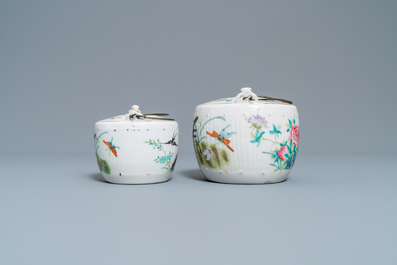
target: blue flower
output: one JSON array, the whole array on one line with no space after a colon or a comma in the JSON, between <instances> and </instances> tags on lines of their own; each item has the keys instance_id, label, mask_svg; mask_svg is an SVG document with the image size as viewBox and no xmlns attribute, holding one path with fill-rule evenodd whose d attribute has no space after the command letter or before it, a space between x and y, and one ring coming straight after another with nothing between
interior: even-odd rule
<instances>
[{"instance_id":1,"label":"blue flower","mask_svg":"<svg viewBox=\"0 0 397 265\"><path fill-rule=\"evenodd\" d=\"M158 159L157 163L159 163L164 164L166 161L166 156L159 157L158 155L157 159Z\"/></svg>"},{"instance_id":2,"label":"blue flower","mask_svg":"<svg viewBox=\"0 0 397 265\"><path fill-rule=\"evenodd\" d=\"M151 141L150 141L149 145L153 145L153 149L157 149L155 148L159 149L163 146L161 146L161 141L160 143L159 139L157 139L157 143L155 140Z\"/></svg>"},{"instance_id":3,"label":"blue flower","mask_svg":"<svg viewBox=\"0 0 397 265\"><path fill-rule=\"evenodd\" d=\"M156 144L155 142L155 146L158 150L159 149L163 146L161 146L161 143L158 138Z\"/></svg>"}]
</instances>

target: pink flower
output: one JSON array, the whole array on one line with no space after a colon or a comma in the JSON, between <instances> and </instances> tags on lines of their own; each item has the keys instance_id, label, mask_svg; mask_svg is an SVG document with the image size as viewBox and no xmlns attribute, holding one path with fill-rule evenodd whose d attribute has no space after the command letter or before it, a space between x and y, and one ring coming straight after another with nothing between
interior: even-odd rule
<instances>
[{"instance_id":1,"label":"pink flower","mask_svg":"<svg viewBox=\"0 0 397 265\"><path fill-rule=\"evenodd\" d=\"M277 154L278 154L278 157L282 160L284 160L285 156L285 155L287 152L287 148L286 146L282 146L279 150Z\"/></svg>"},{"instance_id":2,"label":"pink flower","mask_svg":"<svg viewBox=\"0 0 397 265\"><path fill-rule=\"evenodd\" d=\"M290 135L289 140L293 142L294 145L298 145L299 143L299 127L295 124L294 124L291 129L290 131Z\"/></svg>"},{"instance_id":3,"label":"pink flower","mask_svg":"<svg viewBox=\"0 0 397 265\"><path fill-rule=\"evenodd\" d=\"M100 161L102 166L105 166L103 161L102 160Z\"/></svg>"}]
</instances>

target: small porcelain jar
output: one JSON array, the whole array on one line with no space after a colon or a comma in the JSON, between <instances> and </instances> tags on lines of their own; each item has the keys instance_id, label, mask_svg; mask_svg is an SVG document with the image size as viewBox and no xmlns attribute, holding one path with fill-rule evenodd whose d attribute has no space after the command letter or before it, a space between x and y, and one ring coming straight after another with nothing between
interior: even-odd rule
<instances>
[{"instance_id":1,"label":"small porcelain jar","mask_svg":"<svg viewBox=\"0 0 397 265\"><path fill-rule=\"evenodd\" d=\"M171 119L164 118L167 114L160 113L154 114L142 114L138 106L134 105L126 115L122 115L99 121L95 125L94 143L95 145L95 153L99 169L106 181L121 184L143 184L163 182L169 180L174 169L178 154L179 130L177 122Z\"/></svg>"},{"instance_id":2,"label":"small porcelain jar","mask_svg":"<svg viewBox=\"0 0 397 265\"><path fill-rule=\"evenodd\" d=\"M235 98L224 98L199 105L195 108L193 128L193 139L196 156L200 169L207 179L212 181L226 183L259 184L280 182L285 180L290 172L295 162L299 146L299 117L297 109L291 102L287 100L258 96L252 92L250 88L243 88Z\"/></svg>"}]
</instances>

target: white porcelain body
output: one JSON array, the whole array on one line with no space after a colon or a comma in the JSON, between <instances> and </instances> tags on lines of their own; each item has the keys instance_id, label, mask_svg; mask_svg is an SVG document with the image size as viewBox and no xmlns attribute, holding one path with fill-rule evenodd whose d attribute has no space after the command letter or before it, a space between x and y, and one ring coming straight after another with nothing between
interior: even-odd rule
<instances>
[{"instance_id":1,"label":"white porcelain body","mask_svg":"<svg viewBox=\"0 0 397 265\"><path fill-rule=\"evenodd\" d=\"M105 180L109 182L121 184L143 184L163 182L169 180L175 165L178 153L178 146L174 144L179 142L179 130L177 122L173 121L163 121L146 119L124 120L124 115L120 115L106 120L100 121L95 124L95 132L94 139L98 166ZM116 153L108 146L109 142L113 146ZM174 138L174 143L167 143ZM162 143L154 145L153 140L157 143Z\"/></svg>"},{"instance_id":2,"label":"white porcelain body","mask_svg":"<svg viewBox=\"0 0 397 265\"><path fill-rule=\"evenodd\" d=\"M197 106L194 113L193 138L196 156L200 169L207 179L212 181L226 183L256 184L273 183L284 181L292 169L298 151L299 139L299 117L297 109L294 105L282 103L255 101L246 101L236 102L235 98L226 98ZM222 136L225 136L226 142L222 141Z\"/></svg>"}]
</instances>

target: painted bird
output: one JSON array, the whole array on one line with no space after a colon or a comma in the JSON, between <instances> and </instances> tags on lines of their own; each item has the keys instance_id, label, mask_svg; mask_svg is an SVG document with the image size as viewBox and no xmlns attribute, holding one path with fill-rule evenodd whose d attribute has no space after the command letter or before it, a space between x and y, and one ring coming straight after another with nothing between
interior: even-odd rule
<instances>
[{"instance_id":1,"label":"painted bird","mask_svg":"<svg viewBox=\"0 0 397 265\"><path fill-rule=\"evenodd\" d=\"M175 141L176 136L177 136L176 132L175 131L172 137L172 139L167 142L161 144L169 144L173 146L178 146L178 145Z\"/></svg>"}]
</instances>

